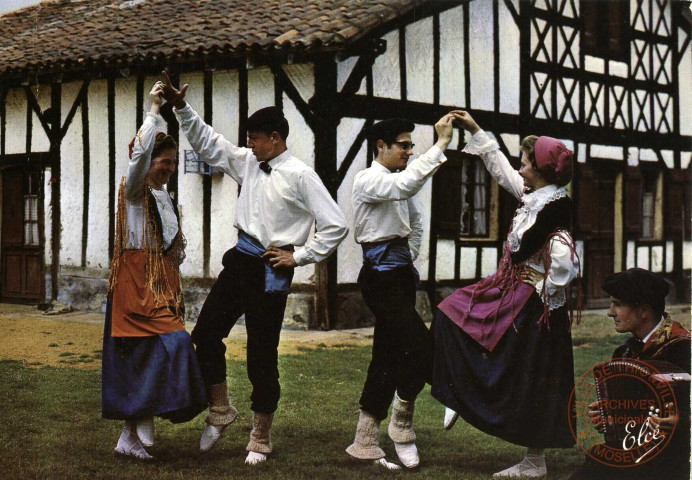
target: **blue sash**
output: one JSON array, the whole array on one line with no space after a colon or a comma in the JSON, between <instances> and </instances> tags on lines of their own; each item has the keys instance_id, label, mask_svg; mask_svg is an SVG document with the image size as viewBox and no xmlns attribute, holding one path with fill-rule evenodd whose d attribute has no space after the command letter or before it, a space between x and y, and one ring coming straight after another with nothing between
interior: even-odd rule
<instances>
[{"instance_id":1,"label":"blue sash","mask_svg":"<svg viewBox=\"0 0 692 480\"><path fill-rule=\"evenodd\" d=\"M275 269L265 263L265 293L274 293L289 294L293 274L293 268L283 268ZM267 250L257 240L241 230L239 233L238 241L235 248L240 252L247 255L260 258Z\"/></svg>"},{"instance_id":2,"label":"blue sash","mask_svg":"<svg viewBox=\"0 0 692 480\"><path fill-rule=\"evenodd\" d=\"M379 271L383 271L392 270L398 267L412 265L413 261L411 253L408 244L408 239L399 237L394 239L378 242L361 244L363 251L363 256L364 266Z\"/></svg>"}]
</instances>

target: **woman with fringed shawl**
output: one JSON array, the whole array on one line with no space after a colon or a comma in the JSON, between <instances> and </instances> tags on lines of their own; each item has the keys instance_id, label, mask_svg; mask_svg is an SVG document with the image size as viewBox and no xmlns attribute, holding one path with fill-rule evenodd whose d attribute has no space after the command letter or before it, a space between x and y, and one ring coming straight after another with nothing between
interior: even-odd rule
<instances>
[{"instance_id":1,"label":"woman with fringed shawl","mask_svg":"<svg viewBox=\"0 0 692 480\"><path fill-rule=\"evenodd\" d=\"M120 183L114 252L109 280L109 292L104 332L102 376L102 418L126 420L114 452L145 460L153 458L143 447L154 445L153 416L160 416L175 423L189 421L207 407L205 389L190 336L184 326L184 309L179 267L184 257L185 240L179 226L178 212L164 186L175 171L177 160L177 143L165 133L166 124L158 113L161 103L162 84L158 82L150 92L152 106L142 126L130 145L130 159L127 175Z\"/></svg>"},{"instance_id":2,"label":"woman with fringed shawl","mask_svg":"<svg viewBox=\"0 0 692 480\"><path fill-rule=\"evenodd\" d=\"M579 260L569 231L572 213L571 204L564 187L572 178L572 152L555 138L530 136L522 141L520 170L514 170L495 142L480 128L467 112L456 111L458 122L473 135L464 151L480 156L494 179L520 201L496 273L473 285L457 290L439 304L431 329L435 344L432 395L446 406L445 428L450 429L459 415L476 428L510 442L528 447L526 455L520 463L494 475L500 477L546 475L544 448L569 448L575 443L568 425L568 400L573 387L573 360L567 287L579 274Z\"/></svg>"}]
</instances>

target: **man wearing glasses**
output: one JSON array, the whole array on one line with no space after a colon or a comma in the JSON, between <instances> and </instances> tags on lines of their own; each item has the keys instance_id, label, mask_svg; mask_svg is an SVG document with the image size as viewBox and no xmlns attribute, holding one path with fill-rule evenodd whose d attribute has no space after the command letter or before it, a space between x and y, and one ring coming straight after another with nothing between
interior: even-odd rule
<instances>
[{"instance_id":1,"label":"man wearing glasses","mask_svg":"<svg viewBox=\"0 0 692 480\"><path fill-rule=\"evenodd\" d=\"M352 195L355 224L355 241L362 245L364 263L358 279L364 299L376 318L371 362L360 400L361 409L354 442L345 450L350 456L360 460L372 461L389 469L400 469L398 465L386 461L384 452L378 445L379 424L385 419L394 398L388 433L394 443L398 457L407 468L414 468L420 464L412 424L414 401L430 376L431 360L429 331L415 309L417 274L412 262L418 256L423 234L422 214L414 197L432 174L447 160L443 153L452 138L454 115L450 113L441 118L435 126L438 142L426 152L407 165L414 146L410 138L415 125L406 119L390 119L374 124L370 129L368 137L375 156L372 166L356 173Z\"/></svg>"}]
</instances>

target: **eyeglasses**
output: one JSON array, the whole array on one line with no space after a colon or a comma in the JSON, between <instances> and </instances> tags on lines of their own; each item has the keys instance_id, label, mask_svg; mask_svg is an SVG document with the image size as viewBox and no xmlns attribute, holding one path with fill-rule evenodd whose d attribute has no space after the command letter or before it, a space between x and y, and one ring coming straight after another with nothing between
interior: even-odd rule
<instances>
[{"instance_id":1,"label":"eyeglasses","mask_svg":"<svg viewBox=\"0 0 692 480\"><path fill-rule=\"evenodd\" d=\"M400 142L394 141L396 142L391 142L396 145L404 151L412 150L414 146L415 148L415 144L411 142Z\"/></svg>"}]
</instances>

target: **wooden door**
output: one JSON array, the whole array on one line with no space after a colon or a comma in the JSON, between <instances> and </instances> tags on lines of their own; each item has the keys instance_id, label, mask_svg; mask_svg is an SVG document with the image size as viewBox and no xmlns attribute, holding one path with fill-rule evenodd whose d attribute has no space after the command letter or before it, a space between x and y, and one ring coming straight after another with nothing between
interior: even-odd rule
<instances>
[{"instance_id":1,"label":"wooden door","mask_svg":"<svg viewBox=\"0 0 692 480\"><path fill-rule=\"evenodd\" d=\"M579 183L577 209L577 224L580 236L584 241L584 291L587 305L591 307L606 307L609 302L609 296L601 288L603 280L614 272L615 222L615 184L618 171L614 166L603 163L590 168L582 167L579 177Z\"/></svg>"},{"instance_id":2,"label":"wooden door","mask_svg":"<svg viewBox=\"0 0 692 480\"><path fill-rule=\"evenodd\" d=\"M20 167L14 167L3 170L2 175L2 244L0 265L2 269L0 280L0 297L4 302L33 303L41 301L45 295L45 281L42 239L40 235L39 208L43 200L40 188L40 172Z\"/></svg>"}]
</instances>

